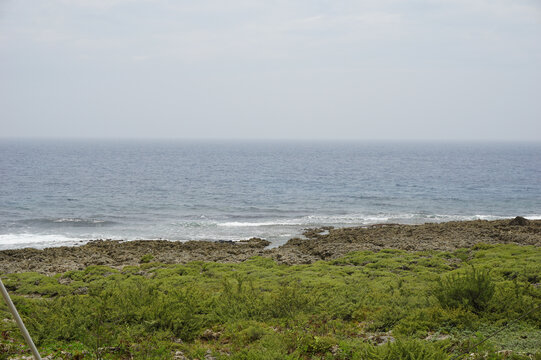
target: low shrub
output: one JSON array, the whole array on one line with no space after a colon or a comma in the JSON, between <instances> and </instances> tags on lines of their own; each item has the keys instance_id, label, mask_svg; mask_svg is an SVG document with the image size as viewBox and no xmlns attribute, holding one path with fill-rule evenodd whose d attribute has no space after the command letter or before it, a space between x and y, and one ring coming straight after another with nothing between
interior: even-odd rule
<instances>
[{"instance_id":1,"label":"low shrub","mask_svg":"<svg viewBox=\"0 0 541 360\"><path fill-rule=\"evenodd\" d=\"M454 308L463 307L471 309L474 313L481 313L486 309L495 292L495 285L488 270L479 270L472 266L463 274L456 274L456 273L441 277L433 291L434 295L443 308Z\"/></svg>"},{"instance_id":2,"label":"low shrub","mask_svg":"<svg viewBox=\"0 0 541 360\"><path fill-rule=\"evenodd\" d=\"M148 263L155 258L154 257L152 254L146 254L144 255L140 258L140 262L141 264L146 263Z\"/></svg>"},{"instance_id":3,"label":"low shrub","mask_svg":"<svg viewBox=\"0 0 541 360\"><path fill-rule=\"evenodd\" d=\"M399 340L395 342L391 342L380 350L378 356L374 359L387 360L415 360L419 359L428 360L443 360L450 359L450 356L446 353L441 344L427 342L423 342L419 340L403 341Z\"/></svg>"}]
</instances>

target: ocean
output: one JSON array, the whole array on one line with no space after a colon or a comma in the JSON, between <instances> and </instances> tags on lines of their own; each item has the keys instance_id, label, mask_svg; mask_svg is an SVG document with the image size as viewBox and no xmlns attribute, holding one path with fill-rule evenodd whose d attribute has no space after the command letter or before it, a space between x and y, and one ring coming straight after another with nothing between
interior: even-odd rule
<instances>
[{"instance_id":1,"label":"ocean","mask_svg":"<svg viewBox=\"0 0 541 360\"><path fill-rule=\"evenodd\" d=\"M330 142L284 141L210 141L0 140L0 249L78 245L92 239L147 239L235 241L257 236L271 241L271 246L279 246L292 237L300 236L305 228L324 226L359 226L380 223L400 223L413 224L458 220L510 218L519 215L531 219L541 219L541 143Z\"/></svg>"}]
</instances>

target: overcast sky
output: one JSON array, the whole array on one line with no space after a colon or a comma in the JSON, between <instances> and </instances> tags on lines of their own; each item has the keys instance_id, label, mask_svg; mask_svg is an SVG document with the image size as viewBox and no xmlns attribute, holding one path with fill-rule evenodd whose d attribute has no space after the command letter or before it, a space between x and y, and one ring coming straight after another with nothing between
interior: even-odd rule
<instances>
[{"instance_id":1,"label":"overcast sky","mask_svg":"<svg viewBox=\"0 0 541 360\"><path fill-rule=\"evenodd\" d=\"M38 1L0 0L0 137L47 137L289 139L512 140L541 141L541 2L537 0L267 0L192 0L176 1L154 0L56 0Z\"/></svg>"}]
</instances>

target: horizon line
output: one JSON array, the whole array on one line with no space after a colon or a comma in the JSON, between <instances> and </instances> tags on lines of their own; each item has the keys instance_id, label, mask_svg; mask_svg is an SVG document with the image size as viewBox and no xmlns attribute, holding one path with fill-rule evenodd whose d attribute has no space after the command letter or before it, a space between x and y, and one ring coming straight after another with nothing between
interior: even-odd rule
<instances>
[{"instance_id":1,"label":"horizon line","mask_svg":"<svg viewBox=\"0 0 541 360\"><path fill-rule=\"evenodd\" d=\"M0 136L0 141L106 141L131 141L154 142L178 142L182 141L189 142L306 142L369 142L420 143L520 143L541 143L541 139L537 140L533 139L466 139L416 138L411 139L387 138L260 138L256 137L250 138L231 138L209 137L115 137L111 136L103 137L69 137L61 136L57 137L49 136Z\"/></svg>"}]
</instances>

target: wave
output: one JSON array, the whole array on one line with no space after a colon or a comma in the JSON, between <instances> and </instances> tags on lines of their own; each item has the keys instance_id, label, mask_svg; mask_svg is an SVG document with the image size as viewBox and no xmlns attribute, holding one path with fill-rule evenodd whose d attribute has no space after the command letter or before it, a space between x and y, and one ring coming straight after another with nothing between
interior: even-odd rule
<instances>
[{"instance_id":1,"label":"wave","mask_svg":"<svg viewBox=\"0 0 541 360\"><path fill-rule=\"evenodd\" d=\"M230 222L220 223L216 224L219 226L226 227L250 227L273 226L295 226L304 225L303 223L294 221L289 222L291 221L286 222L282 221L277 222L271 221L268 221L264 222Z\"/></svg>"},{"instance_id":2,"label":"wave","mask_svg":"<svg viewBox=\"0 0 541 360\"><path fill-rule=\"evenodd\" d=\"M278 218L261 218L257 220L250 218L243 221L233 221L210 219L199 221L178 220L174 222L146 224L134 223L120 227L98 229L72 228L58 228L58 225L75 226L82 224L86 226L99 226L107 221L96 219L66 218L37 219L38 223L50 224L35 230L17 228L5 228L0 235L0 250L26 247L41 248L56 246L65 246L80 245L94 239L132 240L141 239L165 239L177 241L198 240L206 240L217 241L222 240L235 241L252 237L261 237L269 240L276 246L283 244L291 237L300 236L304 229L325 226L343 227L352 226L365 226L388 223L415 224L473 220L488 220L509 219L519 215L532 220L541 219L541 214L516 214L511 215L475 214L431 214L420 212L410 213L358 213L335 215L308 215L288 219Z\"/></svg>"},{"instance_id":3,"label":"wave","mask_svg":"<svg viewBox=\"0 0 541 360\"><path fill-rule=\"evenodd\" d=\"M479 214L474 215L439 215L427 216L428 219L434 218L440 222L447 221L460 221L483 220L489 220L487 221L497 220L510 219L520 215L530 220L537 220L541 219L541 215L537 214L529 214L523 215L519 214L507 215L501 215Z\"/></svg>"},{"instance_id":4,"label":"wave","mask_svg":"<svg viewBox=\"0 0 541 360\"><path fill-rule=\"evenodd\" d=\"M532 215L528 215L524 216L526 219L531 220L541 220L541 214L530 214Z\"/></svg>"},{"instance_id":5,"label":"wave","mask_svg":"<svg viewBox=\"0 0 541 360\"><path fill-rule=\"evenodd\" d=\"M29 247L38 248L42 248L56 246L77 245L86 242L91 239L79 238L56 234L34 234L25 233L21 234L0 234L0 249L8 249Z\"/></svg>"},{"instance_id":6,"label":"wave","mask_svg":"<svg viewBox=\"0 0 541 360\"><path fill-rule=\"evenodd\" d=\"M53 222L58 223L73 223L92 224L103 224L107 222L104 220L92 219L72 218L59 218L61 219L57 219L53 220Z\"/></svg>"},{"instance_id":7,"label":"wave","mask_svg":"<svg viewBox=\"0 0 541 360\"><path fill-rule=\"evenodd\" d=\"M496 220L507 219L515 217L517 215L510 215L506 216L500 215L481 214L467 215L445 214L405 213L399 213L397 214L356 214L334 215L311 215L285 221L282 219L275 219L266 221L252 222L244 222L240 221L217 223L216 225L222 227L238 227L236 228L248 227L296 226L343 225L370 225L380 223L388 223L421 224L425 222L469 221L474 220ZM537 214L530 214L523 217L532 220L541 219L541 215Z\"/></svg>"},{"instance_id":8,"label":"wave","mask_svg":"<svg viewBox=\"0 0 541 360\"><path fill-rule=\"evenodd\" d=\"M76 218L46 218L28 219L19 221L21 224L33 226L33 225L51 227L63 226L66 227L99 227L113 225L117 223L113 221L90 218Z\"/></svg>"}]
</instances>

